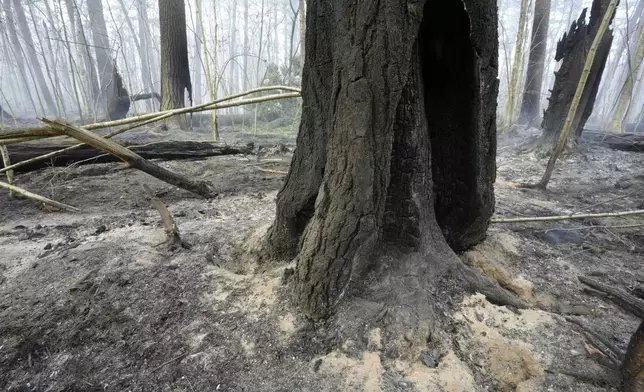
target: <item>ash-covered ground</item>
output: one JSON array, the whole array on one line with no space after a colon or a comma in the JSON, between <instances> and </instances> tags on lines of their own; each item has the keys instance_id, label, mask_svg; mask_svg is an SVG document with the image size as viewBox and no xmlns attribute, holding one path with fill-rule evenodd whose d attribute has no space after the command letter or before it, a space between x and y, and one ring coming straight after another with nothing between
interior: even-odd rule
<instances>
[{"instance_id":1,"label":"ash-covered ground","mask_svg":"<svg viewBox=\"0 0 644 392\"><path fill-rule=\"evenodd\" d=\"M0 389L10 391L159 391L538 391L610 391L618 389L584 380L605 371L596 361L597 353L578 327L565 319L570 316L624 350L639 321L615 305L584 293L576 276L583 275L640 294L644 291L644 217L600 218L544 223L493 224L486 241L461 257L535 305L531 310L517 311L489 304L481 295L462 295L451 313L450 340L419 356L382 357L380 330L367 328L364 344L316 340L288 302L287 288L280 284L285 264L259 268L244 253L247 239L270 224L274 215L274 200L288 170L295 134L242 134L228 130L223 135L228 142L254 141L259 155L215 157L197 161L160 162L166 168L214 183L219 196L209 201L117 164L98 164L48 169L17 175L17 185L82 209L82 213L53 212L32 201L0 193ZM644 209L644 154L584 145L560 158L548 191L518 188L517 184L539 180L547 159L517 149L530 135L499 144L496 217L539 216ZM140 185L147 183L168 207L190 249L167 247L159 215L150 205ZM181 139L205 138L208 133L167 135L151 129L141 135Z\"/></svg>"}]
</instances>

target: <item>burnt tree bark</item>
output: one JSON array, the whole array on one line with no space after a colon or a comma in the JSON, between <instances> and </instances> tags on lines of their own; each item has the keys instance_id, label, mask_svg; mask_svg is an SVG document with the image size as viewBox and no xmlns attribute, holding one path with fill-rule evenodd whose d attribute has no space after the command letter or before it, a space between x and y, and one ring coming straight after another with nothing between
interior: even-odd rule
<instances>
[{"instance_id":1,"label":"burnt tree bark","mask_svg":"<svg viewBox=\"0 0 644 392\"><path fill-rule=\"evenodd\" d=\"M396 308L393 325L425 325L437 300L433 295L437 277L453 276L471 289L480 290L492 300L517 306L525 304L461 263L449 246L460 250L483 240L494 206L496 97L498 92L497 69L497 15L495 2L449 0L431 3L390 0L377 2L335 1L308 3L302 117L297 146L285 185L277 197L277 217L266 237L266 257L298 257L293 285L296 302L310 318L319 319L334 313L343 297L350 293L360 301L379 304L368 308L382 310L382 304ZM365 319L365 306L359 312L339 320Z\"/></svg>"},{"instance_id":2,"label":"burnt tree bark","mask_svg":"<svg viewBox=\"0 0 644 392\"><path fill-rule=\"evenodd\" d=\"M622 373L625 383L625 390L631 392L637 392L644 391L644 319L637 330L632 337L629 343L626 354L626 358L622 366Z\"/></svg>"},{"instance_id":3,"label":"burnt tree bark","mask_svg":"<svg viewBox=\"0 0 644 392\"><path fill-rule=\"evenodd\" d=\"M586 16L587 8L583 10L578 20L573 22L568 32L558 42L555 57L555 61L562 61L560 68L555 74L555 80L549 99L549 103L542 122L543 134L541 142L547 145L551 145L556 141L563 126L584 67L587 54L598 30L610 0L594 0L592 6L589 20L586 24ZM613 38L612 30L610 28L605 34L596 53L593 65L589 74L576 116L573 121L570 136L572 138L578 138L581 134L586 121L591 115L599 86L609 53Z\"/></svg>"},{"instance_id":4,"label":"burnt tree bark","mask_svg":"<svg viewBox=\"0 0 644 392\"><path fill-rule=\"evenodd\" d=\"M539 109L546 51L547 43L551 3L550 0L535 0L534 15L530 50L526 77L525 90L523 96L519 120L520 124L531 124L539 115Z\"/></svg>"},{"instance_id":5,"label":"burnt tree bark","mask_svg":"<svg viewBox=\"0 0 644 392\"><path fill-rule=\"evenodd\" d=\"M192 101L192 89L190 76L186 28L185 5L183 0L159 0L160 41L161 51L161 111L184 107L185 102L184 95L184 89L188 92L190 101ZM187 125L185 115L177 115L166 120L166 125L185 129Z\"/></svg>"}]
</instances>

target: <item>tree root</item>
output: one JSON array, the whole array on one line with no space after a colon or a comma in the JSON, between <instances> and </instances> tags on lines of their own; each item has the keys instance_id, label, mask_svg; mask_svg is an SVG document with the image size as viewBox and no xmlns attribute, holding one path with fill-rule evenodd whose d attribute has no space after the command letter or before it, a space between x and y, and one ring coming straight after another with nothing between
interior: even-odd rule
<instances>
[{"instance_id":1,"label":"tree root","mask_svg":"<svg viewBox=\"0 0 644 392\"><path fill-rule=\"evenodd\" d=\"M546 369L545 372L554 375L559 374L571 377L581 382L601 387L610 386L617 386L623 384L617 373L608 369L604 369L601 371L595 371L589 372L577 370L570 370L566 369L558 370Z\"/></svg>"},{"instance_id":2,"label":"tree root","mask_svg":"<svg viewBox=\"0 0 644 392\"><path fill-rule=\"evenodd\" d=\"M564 317L567 321L576 325L581 329L587 339L608 358L609 358L613 365L619 366L619 365L624 359L625 355L623 351L618 348L602 335L586 327L579 321L570 317ZM608 350L608 352L601 349L601 345L605 346ZM617 368L609 366L614 369Z\"/></svg>"},{"instance_id":3,"label":"tree root","mask_svg":"<svg viewBox=\"0 0 644 392\"><path fill-rule=\"evenodd\" d=\"M531 306L525 301L509 291L503 288L495 281L483 275L472 267L466 265L462 263L456 266L458 275L466 285L467 289L472 292L479 292L484 295L488 301L496 305L504 306L511 306L520 309L525 309Z\"/></svg>"}]
</instances>

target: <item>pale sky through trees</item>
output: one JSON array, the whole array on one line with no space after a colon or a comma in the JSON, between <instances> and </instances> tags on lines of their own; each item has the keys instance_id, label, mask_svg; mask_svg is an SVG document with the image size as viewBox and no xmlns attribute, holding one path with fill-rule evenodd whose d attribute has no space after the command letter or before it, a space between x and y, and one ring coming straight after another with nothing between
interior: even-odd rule
<instances>
[{"instance_id":1,"label":"pale sky through trees","mask_svg":"<svg viewBox=\"0 0 644 392\"><path fill-rule=\"evenodd\" d=\"M0 107L17 116L30 118L44 114L74 118L96 112L95 86L101 73L100 69L89 70L91 63L97 68L95 42L109 42L108 52L114 61L130 94L160 91L158 2L154 0L101 0L109 40L97 39L90 23L87 0L2 0L0 15L1 30L0 47L4 54L0 60ZM216 0L185 0L190 70L196 104L208 101L209 97L205 67L211 64L216 50L217 66L217 96L221 97L264 84L299 84L300 54L299 0ZM641 0L621 1L614 24L615 36L606 68L613 73L604 75L591 123L602 124L610 116L629 69L626 53L634 57L641 34L637 34L638 23L644 23L634 15ZM507 96L520 12L520 0L499 0L499 108L503 107ZM583 7L590 7L591 0L568 0L560 2L552 2L541 103L543 110L557 64L553 60L556 42L579 15ZM627 123L641 118L644 99L641 66L633 84L633 97ZM158 105L150 101L132 102L130 114L158 110ZM529 43L525 42L519 84L520 89L524 84ZM525 37L529 41L534 0L529 0ZM204 31L199 30L196 4L200 4ZM628 24L631 34L628 45L624 45ZM217 7L217 18L215 22L213 5ZM628 15L631 23L627 23L627 3L629 8Z\"/></svg>"}]
</instances>

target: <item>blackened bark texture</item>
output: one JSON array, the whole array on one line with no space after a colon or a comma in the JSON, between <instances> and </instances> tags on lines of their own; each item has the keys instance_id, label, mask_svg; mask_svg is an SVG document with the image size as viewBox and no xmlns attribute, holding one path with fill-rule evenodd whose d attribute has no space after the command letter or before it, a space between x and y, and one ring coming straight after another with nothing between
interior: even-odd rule
<instances>
[{"instance_id":1,"label":"blackened bark texture","mask_svg":"<svg viewBox=\"0 0 644 392\"><path fill-rule=\"evenodd\" d=\"M625 360L622 366L622 372L625 383L625 390L628 392L639 392L644 391L644 319L638 329L632 337L628 346Z\"/></svg>"},{"instance_id":2,"label":"blackened bark texture","mask_svg":"<svg viewBox=\"0 0 644 392\"><path fill-rule=\"evenodd\" d=\"M558 42L555 57L555 61L562 61L560 68L555 74L555 81L549 99L549 103L542 122L543 133L542 142L551 146L558 137L566 118L585 64L587 54L597 33L610 0L594 0L592 6L589 20L586 24L586 9L583 10L578 20L573 22L569 31ZM587 120L591 115L599 86L613 39L613 31L609 28L604 35L596 53L595 58L582 95L576 115L573 120L570 137L575 138L579 137Z\"/></svg>"},{"instance_id":3,"label":"blackened bark texture","mask_svg":"<svg viewBox=\"0 0 644 392\"><path fill-rule=\"evenodd\" d=\"M392 286L418 289L423 276L458 267L458 260L447 244L446 238L455 249L470 246L483 238L494 206L493 185L495 174L495 121L497 85L497 15L495 2L449 0L425 5L424 1L385 0L370 2L336 0L308 3L305 63L303 79L303 110L298 142L287 181L277 197L277 217L267 236L267 247L272 256L297 256L294 290L296 300L308 316L319 319L332 312L351 284L362 281L365 273L382 268L383 264L374 258L374 249L393 249L422 254L415 262L402 263L400 279L415 279L414 283ZM462 267L460 276L469 283L476 281L471 270ZM484 291L492 296L496 286L486 281Z\"/></svg>"},{"instance_id":4,"label":"blackened bark texture","mask_svg":"<svg viewBox=\"0 0 644 392\"><path fill-rule=\"evenodd\" d=\"M431 11L426 10L421 30L420 44L428 43L431 48L423 49L421 53L426 95L425 105L432 145L432 165L434 188L436 196L436 217L450 246L456 250L463 250L483 240L494 206L494 194L496 143L496 99L498 92L497 27L489 25L496 22L496 11L493 6L480 5L475 1L464 1L470 18L463 11L458 1L446 1L431 6ZM441 14L452 15L452 18L441 17ZM470 30L472 35L462 33Z\"/></svg>"},{"instance_id":5,"label":"blackened bark texture","mask_svg":"<svg viewBox=\"0 0 644 392\"><path fill-rule=\"evenodd\" d=\"M335 97L334 88L334 57L338 54L333 49L334 31L333 6L328 2L310 2L306 24L316 34L306 34L306 66L303 71L302 88L307 92L303 98L301 122L297 139L297 145L286 181L277 198L277 217L268 234L268 250L271 257L282 258L290 258L296 255L300 237L313 214L315 201L324 173L327 150L327 135L333 123L330 115L332 108L332 101Z\"/></svg>"},{"instance_id":6,"label":"blackened bark texture","mask_svg":"<svg viewBox=\"0 0 644 392\"><path fill-rule=\"evenodd\" d=\"M519 120L520 124L532 124L539 114L540 101L548 34L551 0L535 0L534 15L532 30L531 43L527 71L526 80Z\"/></svg>"},{"instance_id":7,"label":"blackened bark texture","mask_svg":"<svg viewBox=\"0 0 644 392\"><path fill-rule=\"evenodd\" d=\"M161 110L167 110L184 107L184 90L187 90L190 99L192 102L192 90L190 76L186 28L185 5L183 0L159 0L160 39L161 53ZM166 125L183 128L187 127L185 115L172 116L166 121Z\"/></svg>"}]
</instances>

